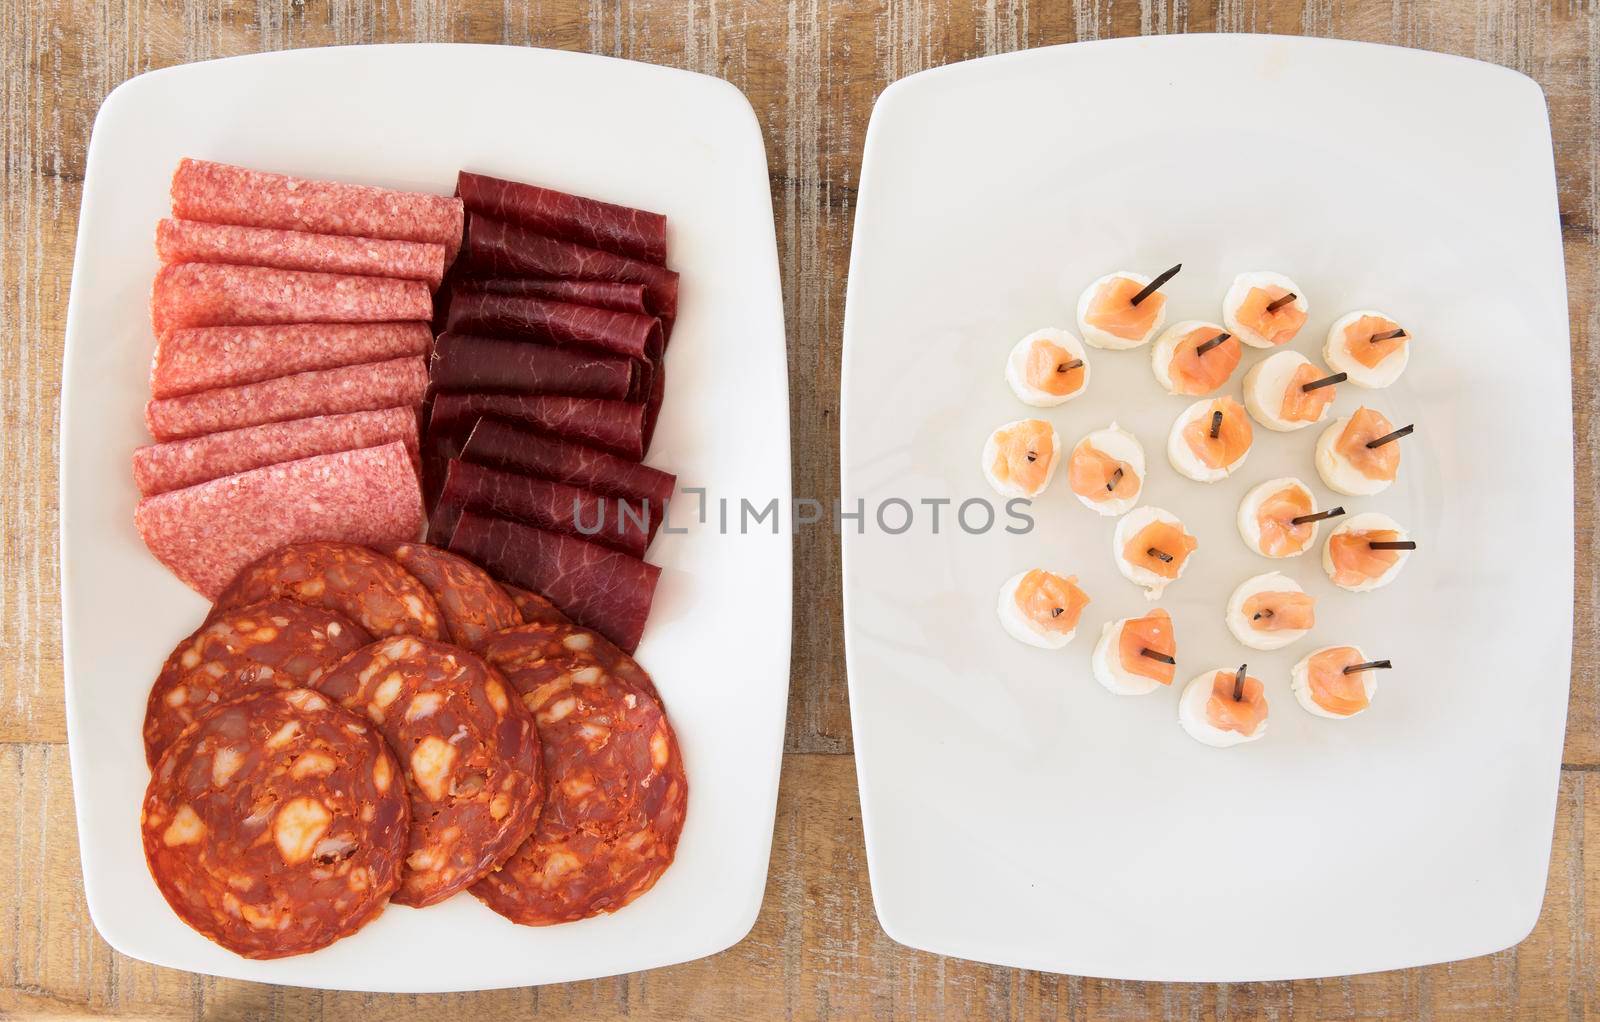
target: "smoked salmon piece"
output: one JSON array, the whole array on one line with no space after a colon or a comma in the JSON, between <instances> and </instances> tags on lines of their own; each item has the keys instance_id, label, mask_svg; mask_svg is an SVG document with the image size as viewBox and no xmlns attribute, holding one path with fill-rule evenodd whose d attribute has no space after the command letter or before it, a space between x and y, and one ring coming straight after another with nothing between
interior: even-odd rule
<instances>
[{"instance_id":1,"label":"smoked salmon piece","mask_svg":"<svg viewBox=\"0 0 1600 1022\"><path fill-rule=\"evenodd\" d=\"M1027 419L995 432L996 456L992 466L994 475L1000 482L1013 484L1030 493L1035 493L1047 483L1056 453L1054 448L1053 431L1049 423L1038 419Z\"/></svg>"},{"instance_id":2,"label":"smoked salmon piece","mask_svg":"<svg viewBox=\"0 0 1600 1022\"><path fill-rule=\"evenodd\" d=\"M1251 287L1236 314L1239 323L1259 334L1274 345L1282 345L1293 339L1307 320L1307 314L1296 307L1296 303L1292 301L1269 313L1267 306L1277 300L1287 296L1290 292L1279 286Z\"/></svg>"},{"instance_id":3,"label":"smoked salmon piece","mask_svg":"<svg viewBox=\"0 0 1600 1022\"><path fill-rule=\"evenodd\" d=\"M1267 592L1255 593L1244 602L1243 611L1253 630L1262 632L1311 629L1315 623L1315 598L1303 592Z\"/></svg>"},{"instance_id":4,"label":"smoked salmon piece","mask_svg":"<svg viewBox=\"0 0 1600 1022\"><path fill-rule=\"evenodd\" d=\"M1111 499L1124 499L1138 492L1140 481L1132 466L1128 462L1113 458L1093 446L1085 440L1075 446L1069 458L1068 467L1069 487L1079 496L1096 503Z\"/></svg>"},{"instance_id":5,"label":"smoked salmon piece","mask_svg":"<svg viewBox=\"0 0 1600 1022\"><path fill-rule=\"evenodd\" d=\"M1186 533L1179 525L1157 520L1147 525L1125 544L1123 557L1132 564L1167 579L1176 579L1189 555L1198 547L1198 539Z\"/></svg>"},{"instance_id":6,"label":"smoked salmon piece","mask_svg":"<svg viewBox=\"0 0 1600 1022\"><path fill-rule=\"evenodd\" d=\"M1206 412L1189 423L1183 430L1185 441L1196 456L1207 466L1214 469L1225 468L1240 460L1249 450L1253 440L1253 430L1244 408L1231 397L1224 396L1212 401ZM1222 412L1222 419L1215 438L1211 434L1216 412Z\"/></svg>"},{"instance_id":7,"label":"smoked salmon piece","mask_svg":"<svg viewBox=\"0 0 1600 1022\"><path fill-rule=\"evenodd\" d=\"M1308 681L1313 700L1320 706L1330 712L1346 716L1365 710L1369 705L1363 672L1345 673L1345 668L1364 662L1360 650L1346 645L1322 650L1310 656L1308 664Z\"/></svg>"},{"instance_id":8,"label":"smoked salmon piece","mask_svg":"<svg viewBox=\"0 0 1600 1022\"><path fill-rule=\"evenodd\" d=\"M1123 668L1130 673L1153 680L1164 685L1171 685L1175 674L1175 665L1162 662L1143 655L1145 649L1171 657L1176 655L1176 643L1171 619L1166 610L1157 609L1142 617L1129 619L1123 623L1119 645L1119 655Z\"/></svg>"},{"instance_id":9,"label":"smoked salmon piece","mask_svg":"<svg viewBox=\"0 0 1600 1022\"><path fill-rule=\"evenodd\" d=\"M1373 549L1370 544L1376 542L1393 542L1402 540L1401 534L1393 530L1348 530L1336 533L1329 538L1329 555L1334 567L1333 581L1340 586L1355 586L1383 575L1399 561L1402 551L1387 549Z\"/></svg>"},{"instance_id":10,"label":"smoked salmon piece","mask_svg":"<svg viewBox=\"0 0 1600 1022\"><path fill-rule=\"evenodd\" d=\"M1262 683L1258 679L1249 676L1245 677L1240 700L1233 699L1236 675L1232 672L1218 671L1214 676L1212 693L1206 705L1206 717L1211 725L1221 730L1232 731L1248 736L1255 733L1269 713Z\"/></svg>"},{"instance_id":11,"label":"smoked salmon piece","mask_svg":"<svg viewBox=\"0 0 1600 1022\"><path fill-rule=\"evenodd\" d=\"M1025 373L1027 383L1038 390L1060 397L1074 393L1084 386L1085 368L1083 361L1061 346L1047 339L1034 340L1028 352ZM1068 368L1075 361L1080 364Z\"/></svg>"},{"instance_id":12,"label":"smoked salmon piece","mask_svg":"<svg viewBox=\"0 0 1600 1022\"><path fill-rule=\"evenodd\" d=\"M1407 344L1409 337L1404 335L1373 341L1374 336L1389 333L1399 329L1399 324L1382 316L1362 316L1345 328L1345 348L1352 359L1369 368L1373 368Z\"/></svg>"},{"instance_id":13,"label":"smoked salmon piece","mask_svg":"<svg viewBox=\"0 0 1600 1022\"><path fill-rule=\"evenodd\" d=\"M1077 585L1075 576L1063 577L1041 569L1033 569L1026 573L1017 586L1015 598L1019 610L1040 630L1064 634L1072 632L1076 627L1083 610L1091 600Z\"/></svg>"},{"instance_id":14,"label":"smoked salmon piece","mask_svg":"<svg viewBox=\"0 0 1600 1022\"><path fill-rule=\"evenodd\" d=\"M1306 391L1302 387L1324 377L1315 365L1308 363L1297 368L1285 392L1279 414L1285 420L1300 422L1317 422L1335 398L1337 385L1329 385Z\"/></svg>"},{"instance_id":15,"label":"smoked salmon piece","mask_svg":"<svg viewBox=\"0 0 1600 1022\"><path fill-rule=\"evenodd\" d=\"M1242 357L1242 347L1238 339L1230 335L1226 340L1202 354L1196 354L1199 347L1217 336L1218 332L1214 327L1207 326L1192 330L1177 342L1168 371L1178 393L1197 396L1209 393L1224 385L1237 367Z\"/></svg>"},{"instance_id":16,"label":"smoked salmon piece","mask_svg":"<svg viewBox=\"0 0 1600 1022\"><path fill-rule=\"evenodd\" d=\"M1370 479L1391 481L1396 478L1401 456L1398 442L1391 442L1375 448L1366 446L1369 442L1393 432L1395 428L1382 414L1370 408L1360 407L1351 417L1335 446L1336 451L1347 460L1364 476Z\"/></svg>"},{"instance_id":17,"label":"smoked salmon piece","mask_svg":"<svg viewBox=\"0 0 1600 1022\"><path fill-rule=\"evenodd\" d=\"M1286 557L1302 552L1311 541L1315 527L1314 523L1294 524L1293 519L1313 514L1313 506L1309 495L1301 486L1288 486L1268 496L1261 504L1257 514L1257 525L1261 534L1260 548L1262 553L1271 557Z\"/></svg>"},{"instance_id":18,"label":"smoked salmon piece","mask_svg":"<svg viewBox=\"0 0 1600 1022\"><path fill-rule=\"evenodd\" d=\"M1165 304L1165 296L1158 292L1151 294L1135 306L1131 301L1144 287L1129 277L1116 276L1099 287L1083 320L1088 324L1113 335L1131 341L1141 340L1149 334Z\"/></svg>"}]
</instances>

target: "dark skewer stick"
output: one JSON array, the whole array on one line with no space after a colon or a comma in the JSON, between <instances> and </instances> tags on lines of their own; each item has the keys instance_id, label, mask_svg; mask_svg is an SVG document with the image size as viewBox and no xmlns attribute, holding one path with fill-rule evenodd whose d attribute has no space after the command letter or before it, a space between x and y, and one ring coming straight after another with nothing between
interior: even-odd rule
<instances>
[{"instance_id":1,"label":"dark skewer stick","mask_svg":"<svg viewBox=\"0 0 1600 1022\"><path fill-rule=\"evenodd\" d=\"M1403 328L1373 334L1369 338L1369 343L1375 343L1386 340L1399 338L1407 336Z\"/></svg>"},{"instance_id":2,"label":"dark skewer stick","mask_svg":"<svg viewBox=\"0 0 1600 1022\"><path fill-rule=\"evenodd\" d=\"M1346 513L1344 508L1342 506L1307 515L1299 516L1290 519L1291 525L1299 525L1306 524L1340 516Z\"/></svg>"},{"instance_id":3,"label":"dark skewer stick","mask_svg":"<svg viewBox=\"0 0 1600 1022\"><path fill-rule=\"evenodd\" d=\"M1340 372L1305 384L1300 388L1306 393L1323 387L1336 385L1348 381L1348 372Z\"/></svg>"},{"instance_id":4,"label":"dark skewer stick","mask_svg":"<svg viewBox=\"0 0 1600 1022\"><path fill-rule=\"evenodd\" d=\"M1224 331L1204 342L1196 347L1195 352L1197 356L1202 356L1219 346L1232 336L1229 332Z\"/></svg>"},{"instance_id":5,"label":"dark skewer stick","mask_svg":"<svg viewBox=\"0 0 1600 1022\"><path fill-rule=\"evenodd\" d=\"M1147 285L1130 299L1130 305L1137 306L1171 279L1182 269L1181 263L1170 268L1157 276Z\"/></svg>"},{"instance_id":6,"label":"dark skewer stick","mask_svg":"<svg viewBox=\"0 0 1600 1022\"><path fill-rule=\"evenodd\" d=\"M1358 673L1370 670L1385 669L1389 669L1393 666L1390 660L1378 660L1351 665L1344 668L1342 673L1347 674Z\"/></svg>"},{"instance_id":7,"label":"dark skewer stick","mask_svg":"<svg viewBox=\"0 0 1600 1022\"><path fill-rule=\"evenodd\" d=\"M1274 611L1268 609L1256 613L1252 616L1252 620L1259 620L1263 618L1270 618L1274 616Z\"/></svg>"},{"instance_id":8,"label":"dark skewer stick","mask_svg":"<svg viewBox=\"0 0 1600 1022\"><path fill-rule=\"evenodd\" d=\"M1247 665L1242 664L1236 673L1233 690L1233 700L1236 702L1242 701Z\"/></svg>"},{"instance_id":9,"label":"dark skewer stick","mask_svg":"<svg viewBox=\"0 0 1600 1022\"><path fill-rule=\"evenodd\" d=\"M1164 563L1171 563L1174 559L1172 555L1153 547L1146 550L1147 555L1152 556L1160 560Z\"/></svg>"},{"instance_id":10,"label":"dark skewer stick","mask_svg":"<svg viewBox=\"0 0 1600 1022\"><path fill-rule=\"evenodd\" d=\"M1140 655L1164 664L1175 665L1177 661L1171 656L1146 647L1141 649Z\"/></svg>"},{"instance_id":11,"label":"dark skewer stick","mask_svg":"<svg viewBox=\"0 0 1600 1022\"><path fill-rule=\"evenodd\" d=\"M1063 614L1065 609L1060 607L1054 607L1051 612L1053 618L1058 617Z\"/></svg>"},{"instance_id":12,"label":"dark skewer stick","mask_svg":"<svg viewBox=\"0 0 1600 1022\"><path fill-rule=\"evenodd\" d=\"M1266 307L1267 313L1274 313L1285 306L1296 301L1298 297L1295 292L1289 292L1283 296L1269 303Z\"/></svg>"},{"instance_id":13,"label":"dark skewer stick","mask_svg":"<svg viewBox=\"0 0 1600 1022\"><path fill-rule=\"evenodd\" d=\"M1381 550L1414 550L1418 547L1415 541L1406 540L1402 541L1370 541L1368 545L1370 549Z\"/></svg>"},{"instance_id":14,"label":"dark skewer stick","mask_svg":"<svg viewBox=\"0 0 1600 1022\"><path fill-rule=\"evenodd\" d=\"M1081 367L1085 364L1083 359L1074 359L1059 365L1056 370L1059 373L1064 373Z\"/></svg>"},{"instance_id":15,"label":"dark skewer stick","mask_svg":"<svg viewBox=\"0 0 1600 1022\"><path fill-rule=\"evenodd\" d=\"M1119 466L1113 472L1106 486L1107 492L1114 492L1114 488L1120 481L1124 474L1123 468Z\"/></svg>"},{"instance_id":16,"label":"dark skewer stick","mask_svg":"<svg viewBox=\"0 0 1600 1022\"><path fill-rule=\"evenodd\" d=\"M1414 431L1415 425L1409 424L1386 435L1367 442L1365 446L1370 449L1375 449L1410 434Z\"/></svg>"},{"instance_id":17,"label":"dark skewer stick","mask_svg":"<svg viewBox=\"0 0 1600 1022\"><path fill-rule=\"evenodd\" d=\"M1037 455L1034 451L1029 451L1026 456L1028 462L1032 463L1037 460Z\"/></svg>"},{"instance_id":18,"label":"dark skewer stick","mask_svg":"<svg viewBox=\"0 0 1600 1022\"><path fill-rule=\"evenodd\" d=\"M1220 430L1223 420L1223 412L1219 410L1213 412L1209 435L1213 439L1219 438Z\"/></svg>"}]
</instances>

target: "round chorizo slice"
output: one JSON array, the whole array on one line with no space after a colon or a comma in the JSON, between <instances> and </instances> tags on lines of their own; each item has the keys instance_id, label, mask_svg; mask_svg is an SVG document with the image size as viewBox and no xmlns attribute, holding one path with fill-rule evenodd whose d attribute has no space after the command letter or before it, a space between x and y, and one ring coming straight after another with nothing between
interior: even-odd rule
<instances>
[{"instance_id":1,"label":"round chorizo slice","mask_svg":"<svg viewBox=\"0 0 1600 1022\"><path fill-rule=\"evenodd\" d=\"M143 730L147 762L153 769L161 754L194 719L219 704L258 688L291 688L308 686L337 661L372 640L364 631L336 612L284 599L218 612L172 651L150 692Z\"/></svg>"},{"instance_id":2,"label":"round chorizo slice","mask_svg":"<svg viewBox=\"0 0 1600 1022\"><path fill-rule=\"evenodd\" d=\"M410 634L432 639L444 637L439 607L424 585L392 559L365 546L338 542L308 542L281 547L243 568L218 598L213 612L281 598L337 611L375 637L397 634Z\"/></svg>"},{"instance_id":3,"label":"round chorizo slice","mask_svg":"<svg viewBox=\"0 0 1600 1022\"><path fill-rule=\"evenodd\" d=\"M181 919L206 937L246 958L276 958L314 951L352 933L379 914L400 882L409 812L398 764L374 727L313 690L260 690L219 706L181 734L158 761L143 802L140 831L149 870L163 896Z\"/></svg>"},{"instance_id":4,"label":"round chorizo slice","mask_svg":"<svg viewBox=\"0 0 1600 1022\"><path fill-rule=\"evenodd\" d=\"M518 923L545 926L618 910L651 888L672 862L685 819L688 785L677 740L660 702L618 673L633 661L590 632L572 625L532 624L502 632L486 645L485 656L504 671L534 715L541 736L548 793L535 833L503 865L471 888L489 908Z\"/></svg>"},{"instance_id":5,"label":"round chorizo slice","mask_svg":"<svg viewBox=\"0 0 1600 1022\"><path fill-rule=\"evenodd\" d=\"M386 553L423 584L438 604L448 639L456 645L469 649L477 649L488 635L524 623L516 605L506 591L478 566L457 555L434 546L418 543L401 543L386 549Z\"/></svg>"},{"instance_id":6,"label":"round chorizo slice","mask_svg":"<svg viewBox=\"0 0 1600 1022\"><path fill-rule=\"evenodd\" d=\"M567 624L571 621L546 598L529 590L502 583L502 588L510 597L516 606L521 616L521 623L532 624L540 623Z\"/></svg>"},{"instance_id":7,"label":"round chorizo slice","mask_svg":"<svg viewBox=\"0 0 1600 1022\"><path fill-rule=\"evenodd\" d=\"M394 901L416 907L432 905L473 884L512 854L534 829L544 797L539 735L531 717L499 671L467 650L406 635L380 639L348 657L320 678L317 689L373 722L399 758L412 809L406 866Z\"/></svg>"}]
</instances>

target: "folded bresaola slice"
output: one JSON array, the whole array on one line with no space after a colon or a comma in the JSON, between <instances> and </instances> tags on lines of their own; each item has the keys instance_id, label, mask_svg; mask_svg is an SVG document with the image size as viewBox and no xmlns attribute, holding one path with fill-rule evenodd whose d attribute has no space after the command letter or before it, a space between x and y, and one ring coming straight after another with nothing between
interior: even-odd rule
<instances>
[{"instance_id":1,"label":"folded bresaola slice","mask_svg":"<svg viewBox=\"0 0 1600 1022\"><path fill-rule=\"evenodd\" d=\"M475 562L510 584L542 594L575 623L599 632L629 654L636 650L641 638L661 569L637 558L592 542L469 511L460 514L448 548Z\"/></svg>"},{"instance_id":2,"label":"folded bresaola slice","mask_svg":"<svg viewBox=\"0 0 1600 1022\"><path fill-rule=\"evenodd\" d=\"M462 260L466 272L491 275L609 281L644 285L651 312L665 319L676 319L680 275L666 267L550 237L515 225L473 214L467 215Z\"/></svg>"},{"instance_id":3,"label":"folded bresaola slice","mask_svg":"<svg viewBox=\"0 0 1600 1022\"><path fill-rule=\"evenodd\" d=\"M463 171L459 173L456 193L470 212L517 224L555 238L658 264L665 263L667 248L665 215L532 185Z\"/></svg>"},{"instance_id":4,"label":"folded bresaola slice","mask_svg":"<svg viewBox=\"0 0 1600 1022\"><path fill-rule=\"evenodd\" d=\"M545 394L625 400L635 399L639 388L648 384L649 363L621 357L599 355L587 351L528 341L446 333L436 339L430 365L431 387L436 391L494 391L531 394Z\"/></svg>"},{"instance_id":5,"label":"folded bresaola slice","mask_svg":"<svg viewBox=\"0 0 1600 1022\"><path fill-rule=\"evenodd\" d=\"M607 281L520 277L483 277L463 276L460 283L491 293L526 296L645 315L656 315L648 303L644 285Z\"/></svg>"},{"instance_id":6,"label":"folded bresaola slice","mask_svg":"<svg viewBox=\"0 0 1600 1022\"><path fill-rule=\"evenodd\" d=\"M557 396L478 393L442 393L434 397L428 432L458 432L485 416L507 419L580 443L593 445L634 461L641 460L646 452L646 403Z\"/></svg>"},{"instance_id":7,"label":"folded bresaola slice","mask_svg":"<svg viewBox=\"0 0 1600 1022\"><path fill-rule=\"evenodd\" d=\"M658 358L663 348L663 336L658 318L523 295L495 293L464 284L453 285L446 325L449 331L540 340L559 345L581 347L634 358Z\"/></svg>"},{"instance_id":8,"label":"folded bresaola slice","mask_svg":"<svg viewBox=\"0 0 1600 1022\"><path fill-rule=\"evenodd\" d=\"M565 483L600 494L623 497L650 508L652 528L664 518L666 505L675 492L676 475L620 458L595 448L569 442L491 418L483 418L472 427L464 442L454 446L445 456Z\"/></svg>"},{"instance_id":9,"label":"folded bresaola slice","mask_svg":"<svg viewBox=\"0 0 1600 1022\"><path fill-rule=\"evenodd\" d=\"M608 546L642 558L654 533L648 510L623 498L600 495L562 483L454 460L447 463L444 481L429 522L429 542L446 547L463 510L506 518Z\"/></svg>"}]
</instances>

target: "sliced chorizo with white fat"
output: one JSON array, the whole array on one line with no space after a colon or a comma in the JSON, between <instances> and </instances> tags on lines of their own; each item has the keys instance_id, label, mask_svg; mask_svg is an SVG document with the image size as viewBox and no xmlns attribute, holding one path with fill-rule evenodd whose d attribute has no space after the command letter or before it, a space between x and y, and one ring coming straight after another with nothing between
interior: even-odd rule
<instances>
[{"instance_id":1,"label":"sliced chorizo with white fat","mask_svg":"<svg viewBox=\"0 0 1600 1022\"><path fill-rule=\"evenodd\" d=\"M383 550L423 584L434 597L440 609L446 635L456 645L476 650L489 635L525 623L510 595L481 568L461 557L438 547L420 543L399 543Z\"/></svg>"},{"instance_id":2,"label":"sliced chorizo with white fat","mask_svg":"<svg viewBox=\"0 0 1600 1022\"><path fill-rule=\"evenodd\" d=\"M499 671L465 649L406 636L380 639L348 657L318 680L318 690L374 722L399 758L412 806L407 862L394 901L419 908L436 903L474 883L505 860L533 830L544 798L539 738L532 719Z\"/></svg>"},{"instance_id":3,"label":"sliced chorizo with white fat","mask_svg":"<svg viewBox=\"0 0 1600 1022\"><path fill-rule=\"evenodd\" d=\"M434 639L443 637L443 625L437 604L424 585L392 559L370 548L349 543L314 542L294 544L277 549L242 569L216 600L214 612L280 598L328 608L344 615L374 637L406 633Z\"/></svg>"},{"instance_id":4,"label":"sliced chorizo with white fat","mask_svg":"<svg viewBox=\"0 0 1600 1022\"><path fill-rule=\"evenodd\" d=\"M380 913L400 882L410 812L397 761L371 724L309 688L257 691L220 706L186 730L158 761L142 804L141 829L147 864L159 890L181 919L206 937L246 958L275 958L315 951L353 933Z\"/></svg>"},{"instance_id":5,"label":"sliced chorizo with white fat","mask_svg":"<svg viewBox=\"0 0 1600 1022\"><path fill-rule=\"evenodd\" d=\"M485 658L503 670L535 717L542 743L548 795L535 833L502 866L471 889L489 908L520 924L545 926L618 910L650 889L672 862L685 817L688 785L677 741L660 701L625 676L642 670L593 632L572 625L533 624L503 632L485 645Z\"/></svg>"},{"instance_id":6,"label":"sliced chorizo with white fat","mask_svg":"<svg viewBox=\"0 0 1600 1022\"><path fill-rule=\"evenodd\" d=\"M287 600L274 600L218 613L176 647L166 661L149 694L143 730L147 762L153 767L162 753L188 725L209 710L256 689L307 687L342 658L371 641L368 634L337 612Z\"/></svg>"}]
</instances>

